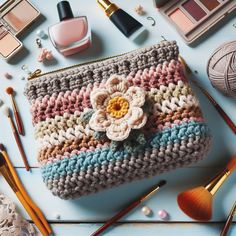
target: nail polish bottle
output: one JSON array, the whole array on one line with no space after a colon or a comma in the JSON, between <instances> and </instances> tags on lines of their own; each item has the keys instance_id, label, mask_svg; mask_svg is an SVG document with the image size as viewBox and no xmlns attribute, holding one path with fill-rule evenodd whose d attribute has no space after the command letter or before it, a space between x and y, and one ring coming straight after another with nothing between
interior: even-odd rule
<instances>
[{"instance_id":1,"label":"nail polish bottle","mask_svg":"<svg viewBox=\"0 0 236 236\"><path fill-rule=\"evenodd\" d=\"M49 36L55 48L61 53L65 56L68 56L79 52L89 47L91 43L91 31L88 25L88 22L86 16L74 17L72 10L68 1L61 1L57 4L57 8L59 16L60 22L50 27L49 28Z\"/></svg>"}]
</instances>

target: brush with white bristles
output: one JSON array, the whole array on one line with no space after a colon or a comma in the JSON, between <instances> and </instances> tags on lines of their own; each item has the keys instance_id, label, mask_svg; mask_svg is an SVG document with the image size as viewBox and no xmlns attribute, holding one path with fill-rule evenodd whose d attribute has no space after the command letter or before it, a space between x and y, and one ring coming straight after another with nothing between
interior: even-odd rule
<instances>
[{"instance_id":1,"label":"brush with white bristles","mask_svg":"<svg viewBox=\"0 0 236 236\"><path fill-rule=\"evenodd\" d=\"M236 156L234 156L223 171L210 181L204 186L200 186L196 188L189 190L178 195L177 201L179 206L184 213L190 217L195 220L202 221L209 221L212 217L212 207L213 197L215 194L230 175L235 171L236 167Z\"/></svg>"},{"instance_id":2,"label":"brush with white bristles","mask_svg":"<svg viewBox=\"0 0 236 236\"><path fill-rule=\"evenodd\" d=\"M11 112L9 108L10 107L4 106L2 108L2 112L9 120L13 134L19 150L23 160L26 170L29 171L30 167L29 166L25 152L23 146L21 142L20 137L17 130L12 117Z\"/></svg>"}]
</instances>

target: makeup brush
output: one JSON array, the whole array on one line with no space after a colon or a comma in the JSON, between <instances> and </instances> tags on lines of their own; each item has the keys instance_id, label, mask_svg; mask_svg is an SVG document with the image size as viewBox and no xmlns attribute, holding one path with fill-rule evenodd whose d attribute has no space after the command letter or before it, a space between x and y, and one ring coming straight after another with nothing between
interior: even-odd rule
<instances>
[{"instance_id":1,"label":"makeup brush","mask_svg":"<svg viewBox=\"0 0 236 236\"><path fill-rule=\"evenodd\" d=\"M230 212L225 224L223 229L220 235L221 236L226 236L228 232L234 216L236 212L236 202L235 202Z\"/></svg>"},{"instance_id":2,"label":"makeup brush","mask_svg":"<svg viewBox=\"0 0 236 236\"><path fill-rule=\"evenodd\" d=\"M103 232L114 223L118 221L121 218L132 210L139 205L145 201L155 193L163 186L167 183L166 182L165 180L161 180L156 186L149 191L143 196L129 205L129 206L122 210L117 214L109 220L95 232L89 236L97 236L101 234Z\"/></svg>"},{"instance_id":3,"label":"makeup brush","mask_svg":"<svg viewBox=\"0 0 236 236\"><path fill-rule=\"evenodd\" d=\"M33 201L28 194L23 185L21 181L18 176L16 171L12 164L9 156L6 149L2 143L0 143L0 154L1 152L6 162L6 164L11 174L13 179L14 179L15 183L22 194L27 202L34 211L39 217L44 226L50 235L52 234L52 230L45 217L40 209Z\"/></svg>"},{"instance_id":4,"label":"makeup brush","mask_svg":"<svg viewBox=\"0 0 236 236\"><path fill-rule=\"evenodd\" d=\"M207 98L215 108L221 116L232 131L236 134L236 126L232 120L226 113L223 109L210 94L207 90L206 90L195 80L191 80L202 92ZM179 60L182 64L185 69L185 73L187 78L187 75L191 75L192 73L191 69L190 68L187 64L183 57L182 58L179 54Z\"/></svg>"},{"instance_id":5,"label":"makeup brush","mask_svg":"<svg viewBox=\"0 0 236 236\"><path fill-rule=\"evenodd\" d=\"M30 168L28 163L27 158L25 154L25 152L22 144L18 133L13 120L11 115L10 110L7 106L4 106L3 109L3 113L9 120L13 134L19 150L23 160L26 170L29 171Z\"/></svg>"},{"instance_id":6,"label":"makeup brush","mask_svg":"<svg viewBox=\"0 0 236 236\"><path fill-rule=\"evenodd\" d=\"M204 221L208 221L211 219L212 215L212 205L213 197L225 181L233 172L236 168L236 155L227 165L225 169L208 183L204 186L200 186L196 188L189 190L178 195L177 200L179 206L182 211L191 218L195 220Z\"/></svg>"},{"instance_id":7,"label":"makeup brush","mask_svg":"<svg viewBox=\"0 0 236 236\"><path fill-rule=\"evenodd\" d=\"M203 87L199 85L196 81L192 80L192 81L202 92L208 99L216 109L221 116L225 121L229 127L234 133L235 135L236 133L236 126L229 116L228 116L222 108L215 100Z\"/></svg>"},{"instance_id":8,"label":"makeup brush","mask_svg":"<svg viewBox=\"0 0 236 236\"><path fill-rule=\"evenodd\" d=\"M42 234L44 236L49 236L49 234L47 231L47 230L39 219L35 212L33 210L27 202L23 195L19 189L12 176L10 172L5 159L1 152L0 153L0 172L3 176L9 185L16 195L19 200L22 204L29 215Z\"/></svg>"},{"instance_id":9,"label":"makeup brush","mask_svg":"<svg viewBox=\"0 0 236 236\"><path fill-rule=\"evenodd\" d=\"M19 111L18 106L17 108L16 102L14 96L14 89L12 87L8 87L7 89L6 87L6 93L9 94L11 99L12 105L13 110L17 126L18 131L20 135L24 135L24 131L23 124Z\"/></svg>"}]
</instances>

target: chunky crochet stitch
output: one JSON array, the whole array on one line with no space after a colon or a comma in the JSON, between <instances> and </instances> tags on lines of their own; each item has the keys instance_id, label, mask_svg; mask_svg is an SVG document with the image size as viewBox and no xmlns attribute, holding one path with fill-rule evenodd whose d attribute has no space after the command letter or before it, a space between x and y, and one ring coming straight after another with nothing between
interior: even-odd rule
<instances>
[{"instance_id":1,"label":"chunky crochet stitch","mask_svg":"<svg viewBox=\"0 0 236 236\"><path fill-rule=\"evenodd\" d=\"M30 102L36 139L40 147L38 160L42 167L42 173L44 181L53 194L65 199L78 197L135 180L159 174L165 171L188 165L203 158L209 149L211 139L208 128L203 119L199 104L183 74L182 64L178 60L178 48L175 42L164 41L159 44L134 51L121 56L67 69L36 78L27 84L25 93Z\"/></svg>"}]
</instances>

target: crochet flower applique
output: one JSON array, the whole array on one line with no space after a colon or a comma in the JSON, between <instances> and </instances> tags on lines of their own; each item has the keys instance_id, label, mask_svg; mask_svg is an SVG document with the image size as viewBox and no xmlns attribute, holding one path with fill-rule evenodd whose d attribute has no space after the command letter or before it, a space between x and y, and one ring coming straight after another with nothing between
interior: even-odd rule
<instances>
[{"instance_id":1,"label":"crochet flower applique","mask_svg":"<svg viewBox=\"0 0 236 236\"><path fill-rule=\"evenodd\" d=\"M132 129L140 129L145 125L147 120L147 116L144 112L142 108L145 102L145 92L139 87L132 86L130 87L125 77L116 75L112 75L107 81L104 88L97 88L92 91L90 96L91 102L94 112L89 122L90 127L96 131L101 132L105 132L107 136L110 140L117 141L122 141L126 139L129 135Z\"/></svg>"}]
</instances>

